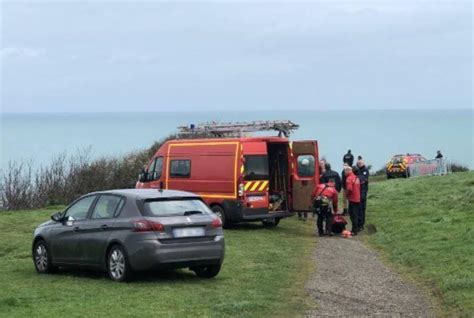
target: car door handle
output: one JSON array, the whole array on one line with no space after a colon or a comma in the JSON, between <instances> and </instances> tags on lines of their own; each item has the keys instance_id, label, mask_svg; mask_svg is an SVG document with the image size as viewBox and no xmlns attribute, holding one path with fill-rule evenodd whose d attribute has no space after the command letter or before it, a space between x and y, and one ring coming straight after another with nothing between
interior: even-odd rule
<instances>
[{"instance_id":1,"label":"car door handle","mask_svg":"<svg viewBox=\"0 0 474 318\"><path fill-rule=\"evenodd\" d=\"M75 232L79 231L80 228L77 226L73 228L74 233Z\"/></svg>"},{"instance_id":2,"label":"car door handle","mask_svg":"<svg viewBox=\"0 0 474 318\"><path fill-rule=\"evenodd\" d=\"M105 225L101 225L100 228L102 230L106 230L108 227L108 225L104 224Z\"/></svg>"}]
</instances>

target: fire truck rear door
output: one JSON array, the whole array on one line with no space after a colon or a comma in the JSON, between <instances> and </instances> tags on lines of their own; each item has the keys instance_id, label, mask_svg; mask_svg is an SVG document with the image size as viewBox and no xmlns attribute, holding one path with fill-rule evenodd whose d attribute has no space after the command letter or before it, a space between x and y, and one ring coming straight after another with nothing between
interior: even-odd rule
<instances>
[{"instance_id":1,"label":"fire truck rear door","mask_svg":"<svg viewBox=\"0 0 474 318\"><path fill-rule=\"evenodd\" d=\"M292 207L294 211L311 211L312 209L311 195L314 189L319 182L319 170L318 147L317 141L294 141L292 145L293 162L292 167Z\"/></svg>"}]
</instances>

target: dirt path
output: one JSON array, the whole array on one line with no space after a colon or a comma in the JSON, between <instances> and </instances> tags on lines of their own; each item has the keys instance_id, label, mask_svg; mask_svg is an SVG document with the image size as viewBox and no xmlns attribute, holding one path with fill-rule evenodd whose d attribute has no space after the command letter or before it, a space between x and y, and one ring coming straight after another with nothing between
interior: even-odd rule
<instances>
[{"instance_id":1,"label":"dirt path","mask_svg":"<svg viewBox=\"0 0 474 318\"><path fill-rule=\"evenodd\" d=\"M434 317L434 308L426 298L413 285L402 280L400 276L381 262L374 251L369 250L358 238L345 239L338 237L324 237L319 240L313 257L317 265L317 271L308 283L306 288L308 292L318 305L317 309L308 313L308 317L375 317Z\"/></svg>"}]
</instances>

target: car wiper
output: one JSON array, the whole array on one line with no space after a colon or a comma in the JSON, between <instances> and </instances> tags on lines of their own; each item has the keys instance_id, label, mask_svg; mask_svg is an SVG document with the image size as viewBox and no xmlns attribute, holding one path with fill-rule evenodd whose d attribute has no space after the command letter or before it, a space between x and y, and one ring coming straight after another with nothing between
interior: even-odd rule
<instances>
[{"instance_id":1,"label":"car wiper","mask_svg":"<svg viewBox=\"0 0 474 318\"><path fill-rule=\"evenodd\" d=\"M187 215L198 214L203 214L203 212L201 211L195 210L191 210L189 211L185 211L183 215Z\"/></svg>"}]
</instances>

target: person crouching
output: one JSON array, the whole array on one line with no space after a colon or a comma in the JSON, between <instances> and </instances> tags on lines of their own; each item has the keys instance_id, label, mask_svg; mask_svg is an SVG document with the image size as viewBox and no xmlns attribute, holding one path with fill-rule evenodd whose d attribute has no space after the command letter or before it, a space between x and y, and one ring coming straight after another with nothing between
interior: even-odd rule
<instances>
[{"instance_id":1,"label":"person crouching","mask_svg":"<svg viewBox=\"0 0 474 318\"><path fill-rule=\"evenodd\" d=\"M335 183L333 179L330 179L326 184L322 183L317 186L312 195L313 205L313 210L317 217L317 224L318 232L319 236L330 235L331 237L332 233L333 213L337 212L338 204L338 193L335 187ZM323 227L323 223L325 223L325 227Z\"/></svg>"}]
</instances>

